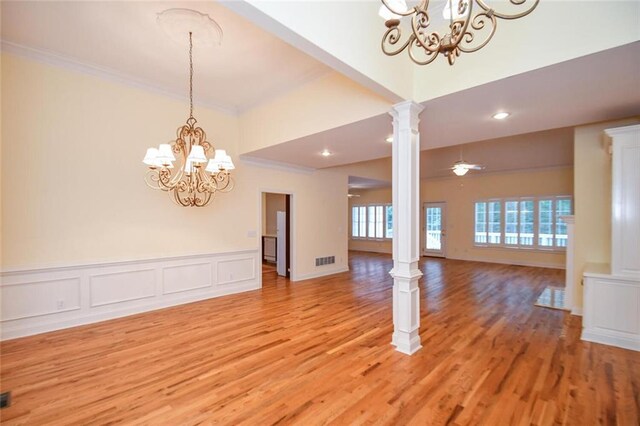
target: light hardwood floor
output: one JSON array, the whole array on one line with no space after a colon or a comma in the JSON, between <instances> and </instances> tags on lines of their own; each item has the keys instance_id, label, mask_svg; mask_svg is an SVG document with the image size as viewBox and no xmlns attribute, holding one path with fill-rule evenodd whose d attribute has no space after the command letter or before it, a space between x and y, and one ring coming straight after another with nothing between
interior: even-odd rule
<instances>
[{"instance_id":1,"label":"light hardwood floor","mask_svg":"<svg viewBox=\"0 0 640 426\"><path fill-rule=\"evenodd\" d=\"M420 263L424 276L421 281L423 349L413 356L402 355L392 349L390 257L382 255L351 253L351 272L297 283L265 273L262 290L195 303L111 321L2 343L2 390L13 391L13 406L0 412L3 424L159 424L166 425L217 424L390 424L583 425L602 424L639 425L640 418L640 353L579 341L580 318L532 305L545 285L563 283L563 271L546 269L424 258Z\"/></svg>"}]
</instances>

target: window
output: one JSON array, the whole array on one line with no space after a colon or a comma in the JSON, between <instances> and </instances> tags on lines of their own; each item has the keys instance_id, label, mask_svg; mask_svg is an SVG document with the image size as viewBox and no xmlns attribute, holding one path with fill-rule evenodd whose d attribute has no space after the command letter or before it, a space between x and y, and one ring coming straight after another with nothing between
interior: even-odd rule
<instances>
[{"instance_id":1,"label":"window","mask_svg":"<svg viewBox=\"0 0 640 426\"><path fill-rule=\"evenodd\" d=\"M383 206L378 205L374 206L368 206L368 222L369 226L368 231L368 237L378 239L383 238Z\"/></svg>"},{"instance_id":2,"label":"window","mask_svg":"<svg viewBox=\"0 0 640 426\"><path fill-rule=\"evenodd\" d=\"M489 201L488 204L488 235L487 242L490 244L501 244L501 205L500 201Z\"/></svg>"},{"instance_id":3,"label":"window","mask_svg":"<svg viewBox=\"0 0 640 426\"><path fill-rule=\"evenodd\" d=\"M393 236L393 208L391 205L387 205L385 209L386 210L385 217L385 238L392 238Z\"/></svg>"},{"instance_id":4,"label":"window","mask_svg":"<svg viewBox=\"0 0 640 426\"><path fill-rule=\"evenodd\" d=\"M475 243L487 243L487 231L486 208L487 202L476 202L475 207Z\"/></svg>"},{"instance_id":5,"label":"window","mask_svg":"<svg viewBox=\"0 0 640 426\"><path fill-rule=\"evenodd\" d=\"M392 205L382 205L352 206L352 221L351 234L352 238L362 238L377 239L392 238L393 230L393 222Z\"/></svg>"},{"instance_id":6,"label":"window","mask_svg":"<svg viewBox=\"0 0 640 426\"><path fill-rule=\"evenodd\" d=\"M366 238L366 206L354 206L352 209L352 237L359 238Z\"/></svg>"},{"instance_id":7,"label":"window","mask_svg":"<svg viewBox=\"0 0 640 426\"><path fill-rule=\"evenodd\" d=\"M562 215L570 215L572 210L572 198L567 196L552 196L550 197L524 197L516 199L479 201L475 203L474 241L476 245L488 246L495 245L518 248L559 249L567 246L566 224L559 219Z\"/></svg>"}]
</instances>

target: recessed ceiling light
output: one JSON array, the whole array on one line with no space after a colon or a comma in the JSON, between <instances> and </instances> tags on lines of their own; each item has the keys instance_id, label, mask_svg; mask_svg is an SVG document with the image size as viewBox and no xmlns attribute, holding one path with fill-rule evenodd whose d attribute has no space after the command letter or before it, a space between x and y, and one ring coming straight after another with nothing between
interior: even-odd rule
<instances>
[{"instance_id":1,"label":"recessed ceiling light","mask_svg":"<svg viewBox=\"0 0 640 426\"><path fill-rule=\"evenodd\" d=\"M321 153L321 155L327 157L333 154L327 149L324 149Z\"/></svg>"},{"instance_id":2,"label":"recessed ceiling light","mask_svg":"<svg viewBox=\"0 0 640 426\"><path fill-rule=\"evenodd\" d=\"M390 136L386 138L386 142L391 143L393 142L393 136Z\"/></svg>"},{"instance_id":3,"label":"recessed ceiling light","mask_svg":"<svg viewBox=\"0 0 640 426\"><path fill-rule=\"evenodd\" d=\"M498 112L492 116L493 118L498 120L502 120L510 116L510 113L508 112Z\"/></svg>"}]
</instances>

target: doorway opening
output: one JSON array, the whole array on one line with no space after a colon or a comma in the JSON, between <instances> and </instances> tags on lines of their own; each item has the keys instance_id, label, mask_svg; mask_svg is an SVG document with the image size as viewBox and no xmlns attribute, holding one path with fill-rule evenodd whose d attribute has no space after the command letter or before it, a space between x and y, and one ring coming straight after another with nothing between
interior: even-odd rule
<instances>
[{"instance_id":1,"label":"doorway opening","mask_svg":"<svg viewBox=\"0 0 640 426\"><path fill-rule=\"evenodd\" d=\"M291 248L291 195L282 193L262 192L262 246L262 273L290 278L291 270L291 258L290 254Z\"/></svg>"},{"instance_id":2,"label":"doorway opening","mask_svg":"<svg viewBox=\"0 0 640 426\"><path fill-rule=\"evenodd\" d=\"M442 257L446 257L446 203L442 202L430 202L424 204L423 210L424 226L424 236L423 255L427 256Z\"/></svg>"}]
</instances>

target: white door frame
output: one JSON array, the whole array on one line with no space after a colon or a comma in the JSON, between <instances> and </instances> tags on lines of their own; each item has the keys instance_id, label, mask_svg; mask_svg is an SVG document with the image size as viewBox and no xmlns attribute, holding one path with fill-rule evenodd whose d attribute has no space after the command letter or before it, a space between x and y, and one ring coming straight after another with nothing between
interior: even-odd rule
<instances>
[{"instance_id":1,"label":"white door frame","mask_svg":"<svg viewBox=\"0 0 640 426\"><path fill-rule=\"evenodd\" d=\"M446 258L447 242L447 231L446 202L424 202L422 210L422 219L423 226L421 227L422 233L421 239L422 241L422 255L424 256L441 257ZM441 224L442 227L441 232L441 250L427 250L427 239L426 235L427 223L427 216L426 212L428 207L439 207L442 209Z\"/></svg>"},{"instance_id":2,"label":"white door frame","mask_svg":"<svg viewBox=\"0 0 640 426\"><path fill-rule=\"evenodd\" d=\"M269 193L289 195L290 197L290 215L289 219L290 227L290 233L289 240L290 244L288 248L290 252L290 281L297 281L297 253L295 249L296 245L295 237L296 235L296 214L295 216L297 199L296 192L290 190L276 189L268 187L261 188L258 188L257 197L257 203L258 207L257 212L258 219L257 220L258 225L257 230L260 235L257 239L258 243L258 250L262 256L262 247L263 212L262 195L264 193ZM260 286L262 288L262 273L258 273ZM262 258L260 259L259 267L261 268Z\"/></svg>"}]
</instances>

